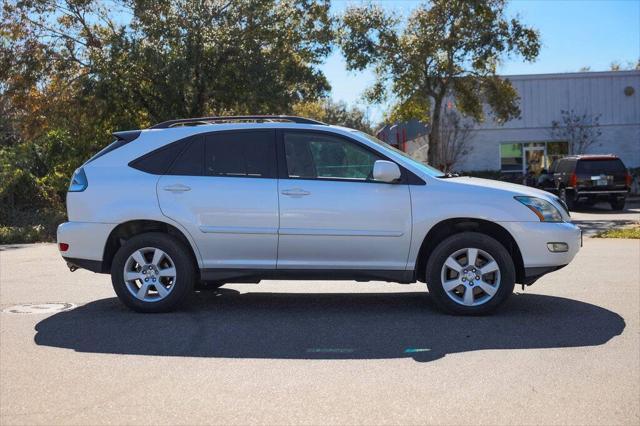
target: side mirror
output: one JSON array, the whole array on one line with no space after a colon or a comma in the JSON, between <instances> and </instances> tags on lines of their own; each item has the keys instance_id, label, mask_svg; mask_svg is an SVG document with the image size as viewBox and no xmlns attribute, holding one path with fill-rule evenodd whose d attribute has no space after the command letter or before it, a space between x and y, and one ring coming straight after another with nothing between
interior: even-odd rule
<instances>
[{"instance_id":1,"label":"side mirror","mask_svg":"<svg viewBox=\"0 0 640 426\"><path fill-rule=\"evenodd\" d=\"M384 160L378 160L374 162L373 173L373 179L376 181L391 183L401 178L401 172L397 164L393 162Z\"/></svg>"}]
</instances>

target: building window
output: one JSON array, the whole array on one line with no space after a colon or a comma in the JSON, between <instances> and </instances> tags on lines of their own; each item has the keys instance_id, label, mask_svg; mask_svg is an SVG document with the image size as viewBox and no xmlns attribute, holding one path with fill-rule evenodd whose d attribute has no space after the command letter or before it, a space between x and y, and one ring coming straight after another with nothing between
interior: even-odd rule
<instances>
[{"instance_id":1,"label":"building window","mask_svg":"<svg viewBox=\"0 0 640 426\"><path fill-rule=\"evenodd\" d=\"M523 163L522 144L516 143L512 144L501 144L500 151L501 171L506 172L517 172L522 173L523 167Z\"/></svg>"},{"instance_id":2,"label":"building window","mask_svg":"<svg viewBox=\"0 0 640 426\"><path fill-rule=\"evenodd\" d=\"M507 143L500 144L500 166L503 173L525 174L530 173L538 174L543 169L548 169L554 160L568 155L568 145L566 141L556 141L552 142Z\"/></svg>"}]
</instances>

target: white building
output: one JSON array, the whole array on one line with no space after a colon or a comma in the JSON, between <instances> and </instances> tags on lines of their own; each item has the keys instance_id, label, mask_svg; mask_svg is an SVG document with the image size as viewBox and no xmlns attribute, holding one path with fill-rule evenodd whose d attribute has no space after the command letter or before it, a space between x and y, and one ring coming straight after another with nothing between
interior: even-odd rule
<instances>
[{"instance_id":1,"label":"white building","mask_svg":"<svg viewBox=\"0 0 640 426\"><path fill-rule=\"evenodd\" d=\"M555 158L568 154L568 141L555 138L551 131L553 121L561 121L561 110L572 110L577 114L600 115L599 122L601 135L586 153L610 153L618 155L628 167L640 167L640 71L617 71L613 72L592 72L507 76L519 93L521 116L502 125L493 122L489 113L485 122L477 126L470 144L470 151L454 168L462 171L499 170L506 174L521 175L530 167L536 169L547 168ZM410 152L411 140L404 144Z\"/></svg>"},{"instance_id":2,"label":"white building","mask_svg":"<svg viewBox=\"0 0 640 426\"><path fill-rule=\"evenodd\" d=\"M568 153L567 141L556 140L552 135L551 128L553 120L561 120L561 110L572 110L577 114L600 115L599 121L601 136L587 151L591 153L612 153L620 156L627 167L640 167L640 71L619 71L615 72L596 72L509 76L520 97L521 117L501 125L489 120L478 127L471 142L472 151L455 167L462 170L500 170L504 172L525 173L531 161L542 161L541 167L546 169L554 158Z\"/></svg>"}]
</instances>

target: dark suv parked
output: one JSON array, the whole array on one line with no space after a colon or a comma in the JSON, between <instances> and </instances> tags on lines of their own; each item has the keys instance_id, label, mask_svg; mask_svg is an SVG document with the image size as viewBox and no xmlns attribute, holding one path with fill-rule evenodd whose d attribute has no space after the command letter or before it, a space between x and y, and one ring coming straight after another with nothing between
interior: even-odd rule
<instances>
[{"instance_id":1,"label":"dark suv parked","mask_svg":"<svg viewBox=\"0 0 640 426\"><path fill-rule=\"evenodd\" d=\"M548 175L552 176L555 190L571 211L581 201L591 206L600 200L609 201L613 210L623 210L631 184L631 177L623 163L619 158L613 155L579 155L564 157L553 162Z\"/></svg>"}]
</instances>

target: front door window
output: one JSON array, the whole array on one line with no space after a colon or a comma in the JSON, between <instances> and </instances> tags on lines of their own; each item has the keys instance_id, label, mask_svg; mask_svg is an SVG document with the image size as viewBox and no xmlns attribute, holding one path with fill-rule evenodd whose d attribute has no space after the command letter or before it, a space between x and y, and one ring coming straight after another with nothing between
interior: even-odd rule
<instances>
[{"instance_id":1,"label":"front door window","mask_svg":"<svg viewBox=\"0 0 640 426\"><path fill-rule=\"evenodd\" d=\"M373 164L381 158L365 148L340 138L318 133L301 133L287 132L284 138L285 151L289 178L322 179L341 179L357 181L364 181L372 178Z\"/></svg>"}]
</instances>

